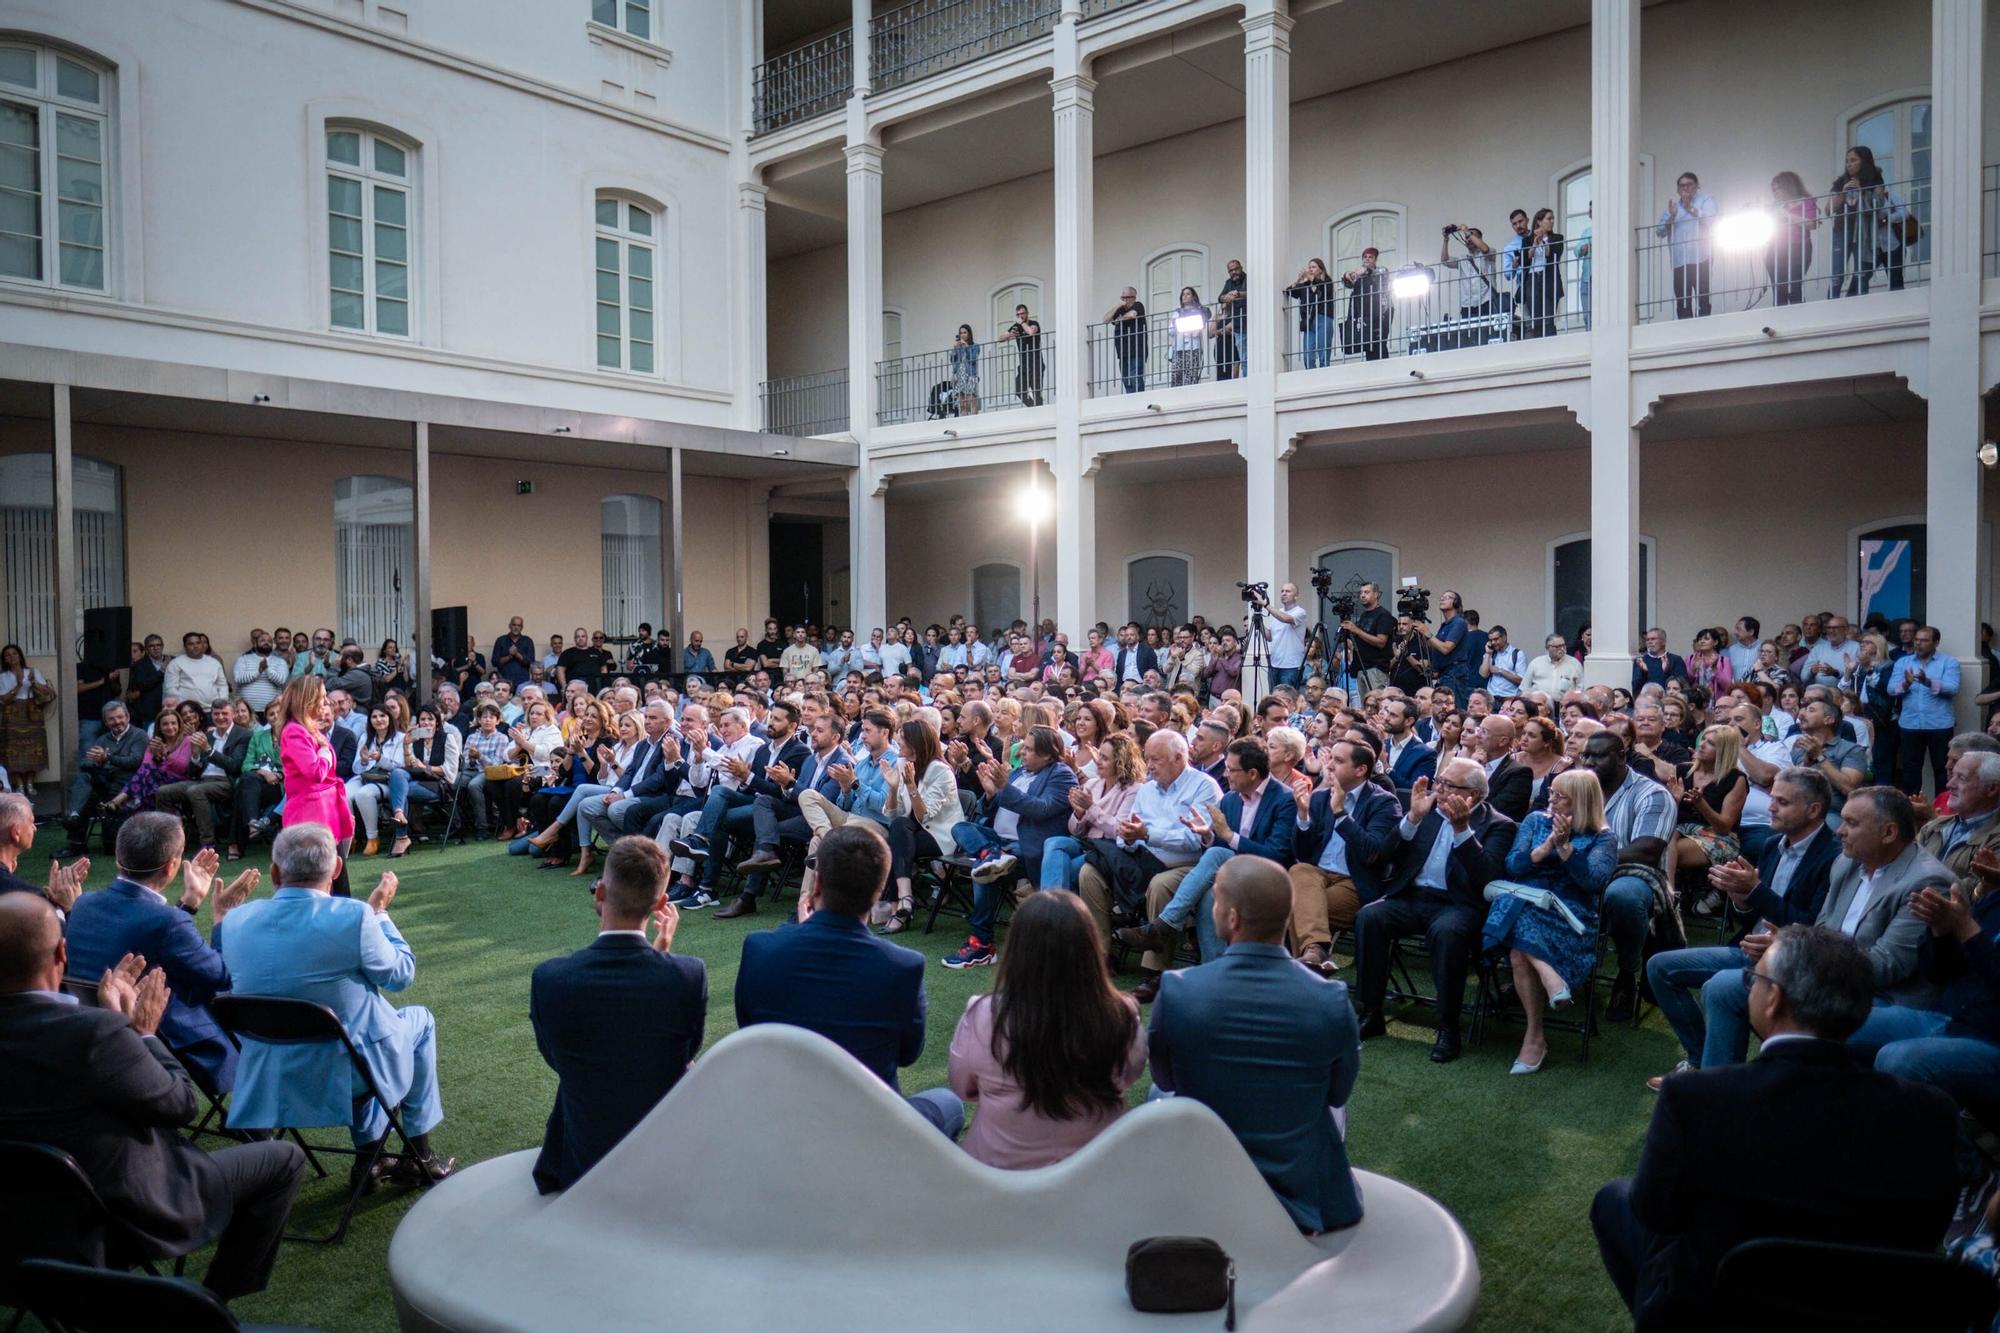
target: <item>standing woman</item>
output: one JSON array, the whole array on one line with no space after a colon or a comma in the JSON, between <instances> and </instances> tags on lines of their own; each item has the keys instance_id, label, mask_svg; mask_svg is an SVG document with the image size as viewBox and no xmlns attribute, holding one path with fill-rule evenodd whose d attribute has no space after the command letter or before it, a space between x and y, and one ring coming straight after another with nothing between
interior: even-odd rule
<instances>
[{"instance_id":1,"label":"standing woman","mask_svg":"<svg viewBox=\"0 0 2000 1333\"><path fill-rule=\"evenodd\" d=\"M892 857L891 875L897 895L882 929L887 935L909 928L914 914L913 869L918 860L950 856L956 847L950 831L963 818L954 771L944 760L938 736L927 720L915 717L900 726L900 763L885 754L880 761L887 786L882 811L890 817L887 835Z\"/></svg>"},{"instance_id":2,"label":"standing woman","mask_svg":"<svg viewBox=\"0 0 2000 1333\"><path fill-rule=\"evenodd\" d=\"M1875 230L1880 201L1887 196L1886 184L1870 147L1857 144L1846 151L1842 169L1830 187L1826 209L1833 233L1834 251L1831 299L1865 294L1874 272Z\"/></svg>"},{"instance_id":3,"label":"standing woman","mask_svg":"<svg viewBox=\"0 0 2000 1333\"><path fill-rule=\"evenodd\" d=\"M1301 269L1294 284L1286 289L1285 295L1299 307L1299 330L1303 335L1305 368L1323 367L1329 364L1334 325L1334 298L1331 278L1322 260L1315 256Z\"/></svg>"},{"instance_id":4,"label":"standing woman","mask_svg":"<svg viewBox=\"0 0 2000 1333\"><path fill-rule=\"evenodd\" d=\"M18 789L32 796L31 782L35 774L49 766L45 710L57 697L41 672L27 665L22 647L10 643L0 650L0 767L5 769Z\"/></svg>"},{"instance_id":5,"label":"standing woman","mask_svg":"<svg viewBox=\"0 0 2000 1333\"><path fill-rule=\"evenodd\" d=\"M1696 632L1686 663L1688 679L1714 696L1726 695L1733 683L1733 673L1727 656L1720 652L1721 633L1715 628L1705 628Z\"/></svg>"},{"instance_id":6,"label":"standing woman","mask_svg":"<svg viewBox=\"0 0 2000 1333\"><path fill-rule=\"evenodd\" d=\"M1765 257L1775 306L1781 306L1802 303L1805 275L1811 264L1813 252L1812 234L1819 225L1819 211L1796 172L1782 171L1771 180L1771 190L1777 214L1777 226Z\"/></svg>"},{"instance_id":7,"label":"standing woman","mask_svg":"<svg viewBox=\"0 0 2000 1333\"><path fill-rule=\"evenodd\" d=\"M332 723L332 710L326 696L323 678L309 673L293 677L279 696L276 721L285 795L282 816L284 826L316 822L330 829L341 865L331 890L334 896L350 896L345 862L354 831L354 820L332 746L326 735Z\"/></svg>"},{"instance_id":8,"label":"standing woman","mask_svg":"<svg viewBox=\"0 0 2000 1333\"><path fill-rule=\"evenodd\" d=\"M1170 386L1176 386L1199 383L1202 376L1204 338L1210 322L1210 311L1201 302L1194 287L1183 287L1180 292L1177 309L1174 316Z\"/></svg>"},{"instance_id":9,"label":"standing woman","mask_svg":"<svg viewBox=\"0 0 2000 1333\"><path fill-rule=\"evenodd\" d=\"M970 324L961 324L958 328L953 346L949 353L949 365L957 406L957 415L976 415L978 408L980 348L975 339Z\"/></svg>"},{"instance_id":10,"label":"standing woman","mask_svg":"<svg viewBox=\"0 0 2000 1333\"><path fill-rule=\"evenodd\" d=\"M1551 337L1556 331L1556 315L1564 294L1560 266L1565 238L1555 230L1555 212L1545 206L1535 214L1520 281L1524 336L1530 338Z\"/></svg>"}]
</instances>

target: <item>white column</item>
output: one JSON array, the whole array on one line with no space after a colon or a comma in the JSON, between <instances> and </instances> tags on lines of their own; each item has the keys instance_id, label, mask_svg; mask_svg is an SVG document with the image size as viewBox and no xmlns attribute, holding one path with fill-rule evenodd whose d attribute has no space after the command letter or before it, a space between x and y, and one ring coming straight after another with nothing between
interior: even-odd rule
<instances>
[{"instance_id":1,"label":"white column","mask_svg":"<svg viewBox=\"0 0 2000 1333\"><path fill-rule=\"evenodd\" d=\"M1289 207L1289 35L1292 25L1284 0L1249 0L1242 26L1245 31L1245 79L1246 241L1244 259L1249 279L1245 437L1238 445L1246 463L1246 580L1270 582L1273 594L1289 576L1289 461L1292 443L1281 439L1275 409L1275 385L1282 345L1282 314L1279 276L1285 269Z\"/></svg>"},{"instance_id":2,"label":"white column","mask_svg":"<svg viewBox=\"0 0 2000 1333\"><path fill-rule=\"evenodd\" d=\"M856 96L864 95L872 89L871 51L872 47L872 0L852 0L852 51L854 64L853 87Z\"/></svg>"},{"instance_id":3,"label":"white column","mask_svg":"<svg viewBox=\"0 0 2000 1333\"><path fill-rule=\"evenodd\" d=\"M767 377L767 303L766 186L745 180L737 186L736 237L737 272L733 286L739 316L734 322L738 339L734 359L737 370L735 425L742 430L760 430L764 425L761 398L762 386Z\"/></svg>"},{"instance_id":4,"label":"white column","mask_svg":"<svg viewBox=\"0 0 2000 1333\"><path fill-rule=\"evenodd\" d=\"M1592 0L1592 52L1593 290L1588 424L1591 438L1591 616L1594 646L1585 669L1591 683L1629 684L1631 660L1639 638L1637 553L1640 529L1640 443L1631 400L1630 338L1633 319L1635 258L1633 232L1640 33L1639 0ZM1519 636L1534 651L1531 635Z\"/></svg>"},{"instance_id":5,"label":"white column","mask_svg":"<svg viewBox=\"0 0 2000 1333\"><path fill-rule=\"evenodd\" d=\"M1093 283L1094 215L1094 82L1081 72L1076 55L1074 21L1071 17L1057 28L1054 90L1054 278L1053 309L1056 432L1053 468L1055 495L1053 522L1056 564L1054 618L1076 644L1095 619L1094 476L1086 477L1080 430L1080 404L1087 392L1088 363L1086 334Z\"/></svg>"},{"instance_id":6,"label":"white column","mask_svg":"<svg viewBox=\"0 0 2000 1333\"><path fill-rule=\"evenodd\" d=\"M848 346L850 429L861 441L876 424L877 368L883 353L882 173L883 149L856 133L857 123L864 120L857 97L850 105L850 141L845 151L847 167Z\"/></svg>"},{"instance_id":7,"label":"white column","mask_svg":"<svg viewBox=\"0 0 2000 1333\"><path fill-rule=\"evenodd\" d=\"M1976 455L1983 427L1980 366L1982 99L1985 0L1932 0L1932 75L1933 119L1929 374L1927 440L1927 619L1940 630L1944 650L1960 658L1964 683L1957 700L1960 727L1976 730L1979 712L1971 703L1980 674L1977 653L1981 575L1979 567L1982 473Z\"/></svg>"},{"instance_id":8,"label":"white column","mask_svg":"<svg viewBox=\"0 0 2000 1333\"><path fill-rule=\"evenodd\" d=\"M61 721L57 755L52 766L60 775L62 799L67 803L68 784L75 775L79 732L77 693L77 639L81 632L80 584L75 525L73 455L73 420L70 385L51 384L52 507L56 590L56 684ZM34 779L34 773L14 774L16 782Z\"/></svg>"},{"instance_id":9,"label":"white column","mask_svg":"<svg viewBox=\"0 0 2000 1333\"><path fill-rule=\"evenodd\" d=\"M886 624L886 491L890 477L877 475L865 460L848 477L850 553L850 617L858 642L865 642L870 629Z\"/></svg>"},{"instance_id":10,"label":"white column","mask_svg":"<svg viewBox=\"0 0 2000 1333\"><path fill-rule=\"evenodd\" d=\"M431 547L433 535L431 505L430 439L428 421L412 422L413 466L414 624L413 628L414 686L418 700L433 698L431 656L436 646L432 641L431 618L433 608ZM449 649L442 656L454 655Z\"/></svg>"},{"instance_id":11,"label":"white column","mask_svg":"<svg viewBox=\"0 0 2000 1333\"><path fill-rule=\"evenodd\" d=\"M668 504L671 562L667 617L671 630L673 652L677 655L685 648L684 597L684 524L682 452L679 447L668 449L669 489Z\"/></svg>"}]
</instances>

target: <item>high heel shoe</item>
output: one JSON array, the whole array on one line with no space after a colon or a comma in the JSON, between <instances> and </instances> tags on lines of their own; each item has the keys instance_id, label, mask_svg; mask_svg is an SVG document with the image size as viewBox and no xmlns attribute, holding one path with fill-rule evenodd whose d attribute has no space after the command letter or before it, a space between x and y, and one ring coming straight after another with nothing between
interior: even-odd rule
<instances>
[{"instance_id":1,"label":"high heel shoe","mask_svg":"<svg viewBox=\"0 0 2000 1333\"><path fill-rule=\"evenodd\" d=\"M1546 1059L1546 1051L1543 1058L1531 1065L1518 1059L1514 1061L1509 1071L1510 1075L1526 1075L1535 1073L1539 1071Z\"/></svg>"},{"instance_id":2,"label":"high heel shoe","mask_svg":"<svg viewBox=\"0 0 2000 1333\"><path fill-rule=\"evenodd\" d=\"M1572 994L1570 988L1566 987L1559 992L1549 996L1549 1008L1553 1011L1558 1011L1567 1007L1572 1003Z\"/></svg>"},{"instance_id":3,"label":"high heel shoe","mask_svg":"<svg viewBox=\"0 0 2000 1333\"><path fill-rule=\"evenodd\" d=\"M392 849L389 854L389 859L398 859L404 857L407 853L412 840L406 835L399 835L392 845Z\"/></svg>"}]
</instances>

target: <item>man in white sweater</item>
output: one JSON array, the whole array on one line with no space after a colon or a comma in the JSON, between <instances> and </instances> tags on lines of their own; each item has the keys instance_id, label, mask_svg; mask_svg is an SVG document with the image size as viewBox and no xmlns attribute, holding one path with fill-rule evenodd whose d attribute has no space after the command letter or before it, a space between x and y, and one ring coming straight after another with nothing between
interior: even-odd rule
<instances>
[{"instance_id":1,"label":"man in white sweater","mask_svg":"<svg viewBox=\"0 0 2000 1333\"><path fill-rule=\"evenodd\" d=\"M230 685L226 670L219 658L212 655L207 635L190 631L183 636L184 652L170 661L164 675L163 694L198 703L206 710L230 696Z\"/></svg>"}]
</instances>

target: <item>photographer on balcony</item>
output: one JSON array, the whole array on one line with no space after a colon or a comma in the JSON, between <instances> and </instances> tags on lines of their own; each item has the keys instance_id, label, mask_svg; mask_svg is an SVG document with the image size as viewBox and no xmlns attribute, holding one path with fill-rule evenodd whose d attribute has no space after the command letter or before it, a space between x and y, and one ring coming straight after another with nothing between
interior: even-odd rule
<instances>
[{"instance_id":1,"label":"photographer on balcony","mask_svg":"<svg viewBox=\"0 0 2000 1333\"><path fill-rule=\"evenodd\" d=\"M1456 274L1460 319L1471 320L1491 315L1504 307L1495 280L1495 252L1483 239L1483 233L1477 228L1461 222L1444 225L1440 262ZM1465 253L1455 258L1452 253L1452 241L1455 236L1464 245Z\"/></svg>"},{"instance_id":2,"label":"photographer on balcony","mask_svg":"<svg viewBox=\"0 0 2000 1333\"><path fill-rule=\"evenodd\" d=\"M1285 289L1285 296L1297 304L1304 347L1303 367L1308 369L1329 365L1334 325L1335 299L1329 274L1321 258L1311 258L1300 271L1293 285Z\"/></svg>"},{"instance_id":3,"label":"photographer on balcony","mask_svg":"<svg viewBox=\"0 0 2000 1333\"><path fill-rule=\"evenodd\" d=\"M1341 283L1348 293L1347 310L1341 328L1342 351L1345 357L1361 352L1369 362L1386 358L1391 312L1389 301L1388 274L1378 267L1379 250L1371 245L1361 251L1361 266L1342 274Z\"/></svg>"},{"instance_id":4,"label":"photographer on balcony","mask_svg":"<svg viewBox=\"0 0 2000 1333\"><path fill-rule=\"evenodd\" d=\"M999 337L1000 342L1016 342L1017 361L1015 384L1018 399L1023 407L1038 407L1042 401L1041 325L1033 317L1025 303L1015 306L1015 321Z\"/></svg>"},{"instance_id":5,"label":"photographer on balcony","mask_svg":"<svg viewBox=\"0 0 2000 1333\"><path fill-rule=\"evenodd\" d=\"M1123 390L1127 394L1142 392L1145 387L1145 363L1147 347L1146 310L1135 289L1128 286L1121 291L1120 303L1104 315L1103 322L1112 326L1111 340L1118 364Z\"/></svg>"}]
</instances>

